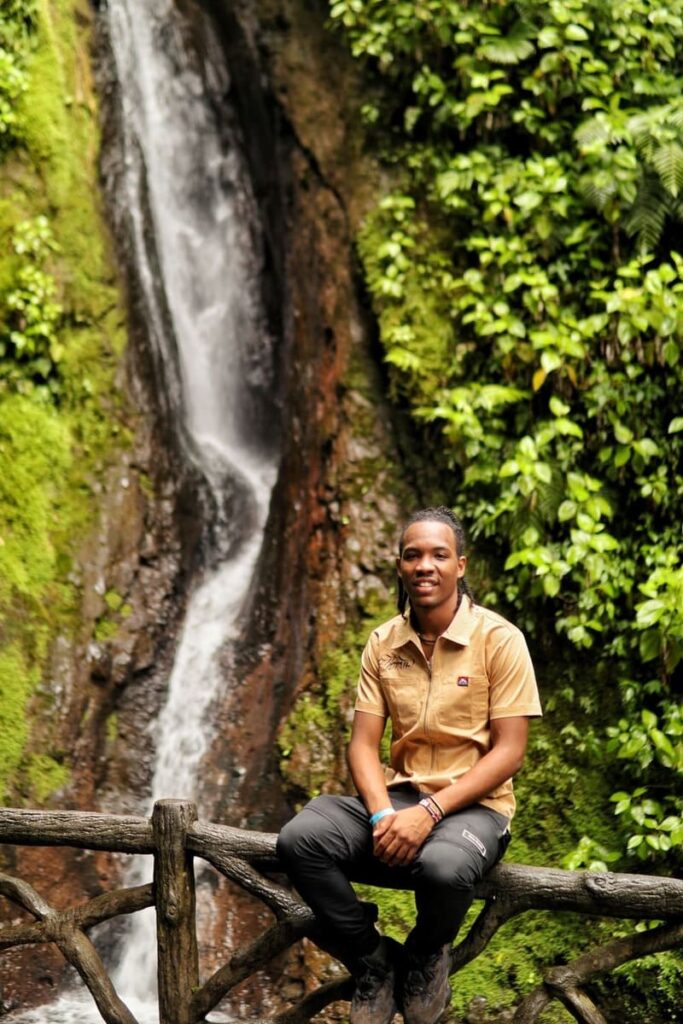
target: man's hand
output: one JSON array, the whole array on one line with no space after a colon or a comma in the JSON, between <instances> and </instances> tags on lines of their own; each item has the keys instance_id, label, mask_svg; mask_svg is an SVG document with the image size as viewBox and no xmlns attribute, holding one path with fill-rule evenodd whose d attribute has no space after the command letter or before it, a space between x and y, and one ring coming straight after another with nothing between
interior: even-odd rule
<instances>
[{"instance_id":1,"label":"man's hand","mask_svg":"<svg viewBox=\"0 0 683 1024\"><path fill-rule=\"evenodd\" d=\"M373 851L375 856L384 863L391 866L401 866L411 864L434 826L434 822L425 809L418 805L397 812L381 819L373 829Z\"/></svg>"}]
</instances>

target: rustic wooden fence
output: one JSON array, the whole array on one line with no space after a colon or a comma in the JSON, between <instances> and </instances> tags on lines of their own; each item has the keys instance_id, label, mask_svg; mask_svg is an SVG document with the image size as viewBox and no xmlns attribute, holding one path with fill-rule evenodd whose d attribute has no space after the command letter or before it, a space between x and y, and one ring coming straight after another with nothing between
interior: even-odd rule
<instances>
[{"instance_id":1,"label":"rustic wooden fence","mask_svg":"<svg viewBox=\"0 0 683 1024\"><path fill-rule=\"evenodd\" d=\"M276 873L275 836L198 822L195 805L174 799L156 802L151 819L84 812L0 809L0 842L23 845L64 846L131 854L151 854L154 859L153 883L102 894L78 907L58 912L28 883L0 873L0 893L29 912L36 922L0 926L0 951L26 944L53 942L82 977L107 1024L138 1024L117 993L100 957L86 933L94 924L155 905L157 921L159 1024L198 1024L231 990L304 935L318 940L311 912L290 891L263 873ZM581 1024L606 1024L606 1020L582 987L595 976L636 958L683 945L683 880L626 874L575 872L505 864L497 866L476 890L484 905L470 931L453 950L452 967L454 973L481 953L501 925L513 916L532 909L659 922L654 926L590 950L571 963L547 968L543 983L519 1004L513 1024L533 1024L550 1001L557 998ZM231 960L200 985L197 947L193 857L203 858L229 879L266 904L274 914L276 922L248 946L233 953ZM351 982L348 976L320 986L294 1006L271 1017L268 1024L303 1024L332 1002L351 997Z\"/></svg>"}]
</instances>

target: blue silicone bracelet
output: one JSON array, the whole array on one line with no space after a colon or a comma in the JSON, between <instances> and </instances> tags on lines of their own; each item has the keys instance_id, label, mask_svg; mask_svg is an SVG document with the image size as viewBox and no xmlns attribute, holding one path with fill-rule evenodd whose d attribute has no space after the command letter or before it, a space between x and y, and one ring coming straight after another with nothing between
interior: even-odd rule
<instances>
[{"instance_id":1,"label":"blue silicone bracelet","mask_svg":"<svg viewBox=\"0 0 683 1024\"><path fill-rule=\"evenodd\" d=\"M379 822L383 818L388 815L396 813L392 807L388 807L374 813L369 819L369 823L373 826Z\"/></svg>"}]
</instances>

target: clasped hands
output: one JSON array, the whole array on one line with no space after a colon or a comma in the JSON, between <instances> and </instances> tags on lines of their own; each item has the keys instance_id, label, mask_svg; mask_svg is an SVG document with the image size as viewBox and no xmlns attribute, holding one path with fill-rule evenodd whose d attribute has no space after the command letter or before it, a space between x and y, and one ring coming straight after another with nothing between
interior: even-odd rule
<instances>
[{"instance_id":1,"label":"clasped hands","mask_svg":"<svg viewBox=\"0 0 683 1024\"><path fill-rule=\"evenodd\" d=\"M373 828L373 853L379 860L390 866L402 866L410 864L414 859L434 826L434 822L422 806L418 805L413 807L404 809L382 818Z\"/></svg>"}]
</instances>

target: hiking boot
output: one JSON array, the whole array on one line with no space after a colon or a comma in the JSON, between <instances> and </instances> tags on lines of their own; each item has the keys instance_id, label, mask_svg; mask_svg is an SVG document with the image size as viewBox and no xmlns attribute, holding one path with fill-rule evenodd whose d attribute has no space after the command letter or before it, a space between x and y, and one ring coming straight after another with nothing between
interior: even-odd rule
<instances>
[{"instance_id":1,"label":"hiking boot","mask_svg":"<svg viewBox=\"0 0 683 1024\"><path fill-rule=\"evenodd\" d=\"M395 966L400 946L389 938L381 937L379 944L372 954L357 959L354 965L353 975L355 982L355 989L351 1003L350 1014L350 1024L389 1024L398 1010L394 992L396 979Z\"/></svg>"},{"instance_id":2,"label":"hiking boot","mask_svg":"<svg viewBox=\"0 0 683 1024\"><path fill-rule=\"evenodd\" d=\"M405 1024L435 1024L449 1004L451 993L449 981L451 962L451 947L446 945L434 953L423 956L407 949L404 978L401 993L401 1006Z\"/></svg>"}]
</instances>

